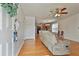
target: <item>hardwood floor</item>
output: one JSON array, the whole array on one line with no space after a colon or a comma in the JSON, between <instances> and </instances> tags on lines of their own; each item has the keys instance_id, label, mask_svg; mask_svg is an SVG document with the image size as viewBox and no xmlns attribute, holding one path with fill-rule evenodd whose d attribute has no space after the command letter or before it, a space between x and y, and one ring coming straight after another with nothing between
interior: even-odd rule
<instances>
[{"instance_id":1,"label":"hardwood floor","mask_svg":"<svg viewBox=\"0 0 79 59\"><path fill-rule=\"evenodd\" d=\"M52 56L53 55L43 44L40 40L39 36L37 36L35 40L35 41L31 39L29 39L25 40L24 44L19 54L19 56ZM67 56L79 56L79 43L77 42L71 41L70 45L70 49L71 53Z\"/></svg>"},{"instance_id":2,"label":"hardwood floor","mask_svg":"<svg viewBox=\"0 0 79 59\"><path fill-rule=\"evenodd\" d=\"M41 56L52 55L52 54L43 44L40 40L41 39L37 36L35 40L35 41L31 39L25 40L24 44L19 54L19 56Z\"/></svg>"},{"instance_id":3,"label":"hardwood floor","mask_svg":"<svg viewBox=\"0 0 79 59\"><path fill-rule=\"evenodd\" d=\"M71 41L70 46L70 52L71 50L70 56L79 56L79 42L77 42Z\"/></svg>"}]
</instances>

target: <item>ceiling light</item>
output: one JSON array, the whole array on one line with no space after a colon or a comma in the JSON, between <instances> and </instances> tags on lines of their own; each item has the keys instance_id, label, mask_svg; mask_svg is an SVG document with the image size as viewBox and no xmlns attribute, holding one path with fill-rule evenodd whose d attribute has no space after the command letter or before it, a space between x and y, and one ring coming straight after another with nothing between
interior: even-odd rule
<instances>
[{"instance_id":1,"label":"ceiling light","mask_svg":"<svg viewBox=\"0 0 79 59\"><path fill-rule=\"evenodd\" d=\"M62 16L59 14L55 14L55 18L56 17Z\"/></svg>"}]
</instances>

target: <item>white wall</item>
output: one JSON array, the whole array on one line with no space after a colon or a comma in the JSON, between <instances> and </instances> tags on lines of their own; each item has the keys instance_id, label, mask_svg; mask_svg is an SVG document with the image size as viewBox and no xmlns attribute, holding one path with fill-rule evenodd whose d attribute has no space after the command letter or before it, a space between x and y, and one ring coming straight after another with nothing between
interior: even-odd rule
<instances>
[{"instance_id":1,"label":"white wall","mask_svg":"<svg viewBox=\"0 0 79 59\"><path fill-rule=\"evenodd\" d=\"M60 25L62 29L63 31L64 29L65 35L64 33L65 38L75 41L79 42L79 14L74 14L76 15L73 15L67 18L60 20Z\"/></svg>"},{"instance_id":2,"label":"white wall","mask_svg":"<svg viewBox=\"0 0 79 59\"><path fill-rule=\"evenodd\" d=\"M35 17L27 16L25 18L24 25L25 29L24 27L24 39L35 39Z\"/></svg>"}]
</instances>

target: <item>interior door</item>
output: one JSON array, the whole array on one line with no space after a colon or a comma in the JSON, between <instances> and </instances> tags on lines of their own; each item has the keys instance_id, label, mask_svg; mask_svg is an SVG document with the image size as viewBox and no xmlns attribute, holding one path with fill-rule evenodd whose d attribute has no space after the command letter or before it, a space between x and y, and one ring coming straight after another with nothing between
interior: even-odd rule
<instances>
[{"instance_id":1,"label":"interior door","mask_svg":"<svg viewBox=\"0 0 79 59\"><path fill-rule=\"evenodd\" d=\"M9 56L7 55L11 56L12 54L12 21L8 14L7 13L3 8L2 11L2 55L5 56Z\"/></svg>"}]
</instances>

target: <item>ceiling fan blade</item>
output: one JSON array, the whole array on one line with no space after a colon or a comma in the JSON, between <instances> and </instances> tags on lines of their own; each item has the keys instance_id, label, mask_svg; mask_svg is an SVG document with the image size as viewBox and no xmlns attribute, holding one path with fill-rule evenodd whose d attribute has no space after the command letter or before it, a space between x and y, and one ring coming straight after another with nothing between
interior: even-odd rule
<instances>
[{"instance_id":1,"label":"ceiling fan blade","mask_svg":"<svg viewBox=\"0 0 79 59\"><path fill-rule=\"evenodd\" d=\"M67 9L68 8L62 8L61 11L63 11Z\"/></svg>"},{"instance_id":2,"label":"ceiling fan blade","mask_svg":"<svg viewBox=\"0 0 79 59\"><path fill-rule=\"evenodd\" d=\"M62 13L58 13L61 14L68 14L68 12L60 12Z\"/></svg>"},{"instance_id":3,"label":"ceiling fan blade","mask_svg":"<svg viewBox=\"0 0 79 59\"><path fill-rule=\"evenodd\" d=\"M54 12L59 13L60 9L59 11L59 8L56 8L56 11Z\"/></svg>"}]
</instances>

